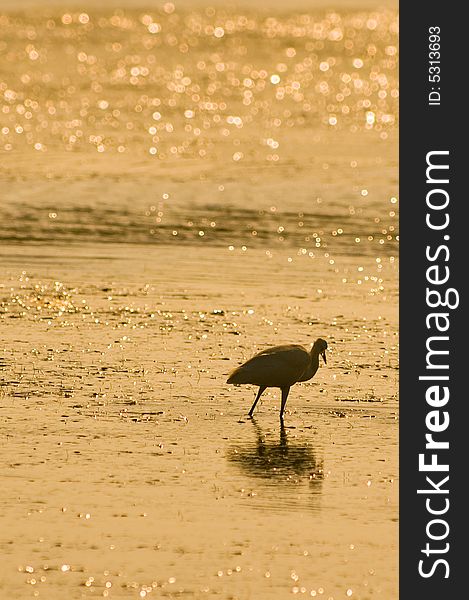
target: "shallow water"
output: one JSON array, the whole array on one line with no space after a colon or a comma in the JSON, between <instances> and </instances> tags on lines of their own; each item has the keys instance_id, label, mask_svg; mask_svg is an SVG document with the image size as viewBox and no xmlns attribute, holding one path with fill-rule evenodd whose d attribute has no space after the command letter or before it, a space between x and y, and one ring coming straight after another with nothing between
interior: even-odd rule
<instances>
[{"instance_id":1,"label":"shallow water","mask_svg":"<svg viewBox=\"0 0 469 600\"><path fill-rule=\"evenodd\" d=\"M99 15L84 23L52 10L8 17L1 85L17 94L3 97L0 228L0 394L3 492L0 499L1 598L167 597L172 598L272 599L296 595L333 599L394 599L397 595L397 440L398 420L397 287L398 249L395 108L394 13L319 14L300 31L297 16L278 15L273 34L266 32L264 16L252 15L253 29L236 32L250 57L240 60L236 44L198 39L188 57L170 36L186 39L197 18L218 27L235 18L217 13L170 21L171 13L154 11L165 33L158 50L147 47L140 13L129 11L112 25L112 13ZM256 389L225 385L228 372L261 348L279 343L310 343L320 336L329 341L328 361L310 381L291 388L284 428L279 424L279 390L266 390L252 420L246 418ZM183 117L186 102L199 92L160 85L153 71L135 81L114 82L112 53L145 66L153 52L168 83L182 65L192 84L214 84L213 101L227 104L227 109L197 105L194 118ZM263 69L301 83L304 99L255 83L251 105L233 82ZM350 109L331 126L343 74L354 69L366 74L346 98ZM332 40L307 51L305 45L336 29L355 44L349 52ZM155 97L167 108L157 134L149 134ZM197 63L219 53L207 82L197 72ZM319 73L328 73L330 91L318 100ZM81 89L72 91L64 77L79 72ZM197 145L185 144L194 134L191 118L202 128ZM118 51L99 45L100 35L122 45ZM115 133L95 142L106 121ZM242 118L243 128L227 122L229 115ZM103 31L85 27L101 18ZM353 68L353 59L362 56L365 65ZM37 87L23 75L43 81ZM77 58L81 51L96 62ZM331 59L327 72L319 65Z\"/></svg>"},{"instance_id":2,"label":"shallow water","mask_svg":"<svg viewBox=\"0 0 469 600\"><path fill-rule=\"evenodd\" d=\"M272 598L300 590L324 590L325 597L344 598L349 588L359 598L392 597L396 589L397 489L397 370L394 273L391 267L389 290L378 294L354 284L338 283L335 272L305 257L294 263L267 258L261 251L238 257L223 249L200 248L189 257L185 248L105 247L89 247L81 258L62 248L38 258L37 249L21 250L4 246L2 258L11 274L2 288L2 405L4 476L2 544L4 593L28 598L37 589L47 597L83 597L91 590L134 598L154 584L165 595ZM280 429L278 389L266 392L253 423L246 418L254 390L225 386L227 371L264 345L292 341L309 342L319 335L329 340L328 362L311 382L294 386L288 402L285 430ZM262 278L277 275L266 296ZM16 275L26 263L31 265L28 275ZM309 291L320 284L323 293Z\"/></svg>"}]
</instances>

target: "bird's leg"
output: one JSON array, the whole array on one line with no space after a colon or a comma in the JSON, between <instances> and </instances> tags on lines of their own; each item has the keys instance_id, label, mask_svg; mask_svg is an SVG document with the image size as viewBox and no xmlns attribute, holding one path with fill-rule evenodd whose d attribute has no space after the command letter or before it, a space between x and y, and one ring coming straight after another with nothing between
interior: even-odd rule
<instances>
[{"instance_id":1,"label":"bird's leg","mask_svg":"<svg viewBox=\"0 0 469 600\"><path fill-rule=\"evenodd\" d=\"M259 399L262 394L266 389L267 386L260 386L256 397L254 402L249 412L249 416L252 417L253 413Z\"/></svg>"},{"instance_id":2,"label":"bird's leg","mask_svg":"<svg viewBox=\"0 0 469 600\"><path fill-rule=\"evenodd\" d=\"M283 416L285 407L290 389L289 385L288 387L285 387L281 388L281 394L282 392L281 401L280 418L283 422Z\"/></svg>"}]
</instances>

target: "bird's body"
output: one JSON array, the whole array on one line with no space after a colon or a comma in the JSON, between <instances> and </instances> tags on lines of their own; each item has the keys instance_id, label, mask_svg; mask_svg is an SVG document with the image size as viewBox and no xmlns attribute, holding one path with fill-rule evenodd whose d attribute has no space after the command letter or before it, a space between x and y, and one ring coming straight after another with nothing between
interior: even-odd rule
<instances>
[{"instance_id":1,"label":"bird's body","mask_svg":"<svg viewBox=\"0 0 469 600\"><path fill-rule=\"evenodd\" d=\"M317 357L314 365L311 361L311 355L303 346L292 344L268 348L260 352L232 372L227 383L242 384L250 384L269 387L281 387L290 386L299 381L307 381L313 377L319 366L319 358Z\"/></svg>"},{"instance_id":2,"label":"bird's body","mask_svg":"<svg viewBox=\"0 0 469 600\"><path fill-rule=\"evenodd\" d=\"M228 378L227 383L238 384L251 384L259 386L259 391L249 414L251 416L260 397L267 387L279 387L282 391L282 401L280 415L283 419L283 413L290 387L297 382L306 381L312 378L319 368L319 355L321 354L326 363L325 350L328 344L319 337L314 344L310 352L302 346L296 344L277 346L265 349L254 356L245 363L234 370Z\"/></svg>"}]
</instances>

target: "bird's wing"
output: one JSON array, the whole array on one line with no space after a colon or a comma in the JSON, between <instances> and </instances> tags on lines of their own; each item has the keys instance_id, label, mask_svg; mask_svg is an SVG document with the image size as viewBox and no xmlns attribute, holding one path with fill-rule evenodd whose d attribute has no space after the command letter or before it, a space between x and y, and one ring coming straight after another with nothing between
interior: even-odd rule
<instances>
[{"instance_id":1,"label":"bird's wing","mask_svg":"<svg viewBox=\"0 0 469 600\"><path fill-rule=\"evenodd\" d=\"M267 349L257 354L235 370L230 377L229 382L234 383L249 383L259 385L265 385L269 387L280 387L291 385L300 379L310 362L309 354L302 346L290 345L288 346L279 346Z\"/></svg>"},{"instance_id":2,"label":"bird's wing","mask_svg":"<svg viewBox=\"0 0 469 600\"><path fill-rule=\"evenodd\" d=\"M271 354L284 357L287 360L291 360L297 362L301 362L302 361L307 362L310 358L310 354L303 346L295 344L286 344L288 345L283 345L271 347L265 349L254 356L257 356L267 354Z\"/></svg>"}]
</instances>

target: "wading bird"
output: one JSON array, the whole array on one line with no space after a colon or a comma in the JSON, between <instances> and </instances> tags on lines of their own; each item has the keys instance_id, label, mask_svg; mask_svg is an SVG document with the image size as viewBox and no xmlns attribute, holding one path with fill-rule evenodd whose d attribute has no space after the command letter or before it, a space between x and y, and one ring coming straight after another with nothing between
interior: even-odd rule
<instances>
[{"instance_id":1,"label":"wading bird","mask_svg":"<svg viewBox=\"0 0 469 600\"><path fill-rule=\"evenodd\" d=\"M281 398L280 419L282 419L287 399L291 386L298 382L310 380L315 374L319 367L319 354L326 364L327 343L324 339L317 338L309 353L303 346L294 344L272 347L262 351L237 368L233 370L226 382L230 384L252 384L260 387L254 402L249 412L251 418L260 397L267 387L277 387L281 389Z\"/></svg>"}]
</instances>

